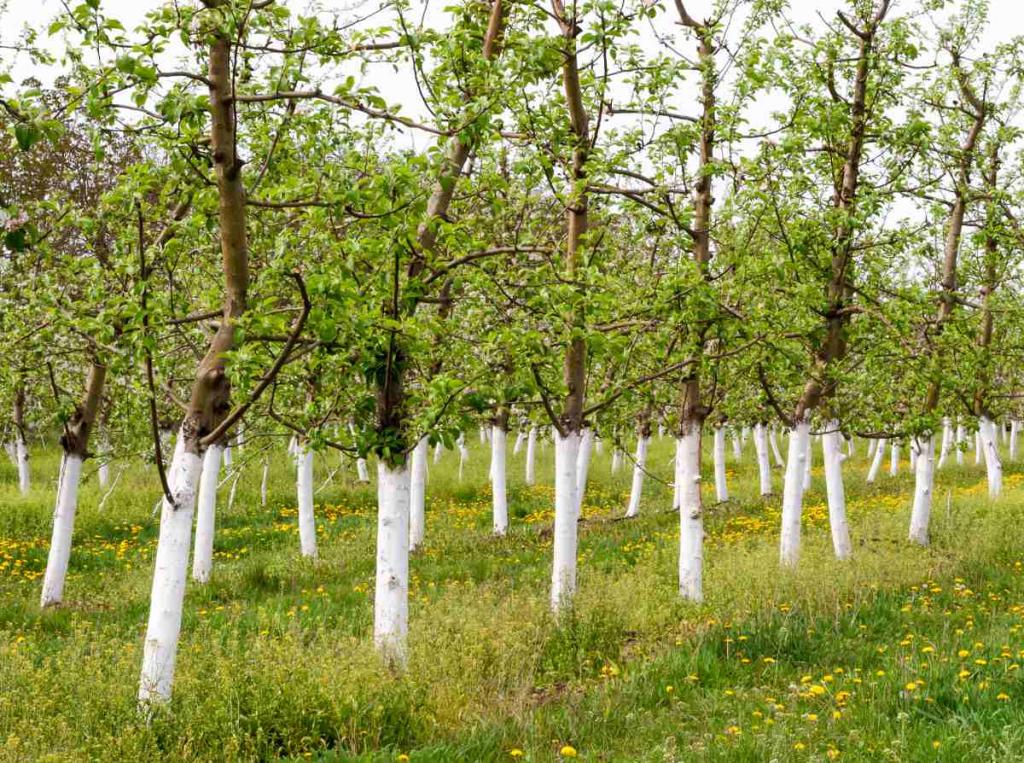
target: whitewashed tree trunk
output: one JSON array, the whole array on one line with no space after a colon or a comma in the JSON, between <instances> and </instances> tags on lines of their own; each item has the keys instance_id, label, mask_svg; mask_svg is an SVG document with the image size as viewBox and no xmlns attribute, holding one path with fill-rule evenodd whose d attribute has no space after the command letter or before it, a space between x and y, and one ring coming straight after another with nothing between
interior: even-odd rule
<instances>
[{"instance_id":1,"label":"whitewashed tree trunk","mask_svg":"<svg viewBox=\"0 0 1024 763\"><path fill-rule=\"evenodd\" d=\"M927 546L929 542L929 528L934 488L934 473L935 469L934 448L934 439L932 434L918 436L916 440L919 453L915 466L915 486L909 534L909 540L920 545Z\"/></svg>"},{"instance_id":2,"label":"whitewashed tree trunk","mask_svg":"<svg viewBox=\"0 0 1024 763\"><path fill-rule=\"evenodd\" d=\"M358 481L362 483L369 483L369 477L367 461L365 458L358 458L356 463L357 467L357 471Z\"/></svg>"},{"instance_id":3,"label":"whitewashed tree trunk","mask_svg":"<svg viewBox=\"0 0 1024 763\"><path fill-rule=\"evenodd\" d=\"M895 476L898 474L900 457L900 447L897 441L892 440L890 444L890 457L889 476Z\"/></svg>"},{"instance_id":4,"label":"whitewashed tree trunk","mask_svg":"<svg viewBox=\"0 0 1024 763\"><path fill-rule=\"evenodd\" d=\"M804 493L811 488L812 482L813 453L812 440L812 435L808 434L806 445L806 449L804 465L803 483L802 485ZM792 432L790 435L792 439Z\"/></svg>"},{"instance_id":5,"label":"whitewashed tree trunk","mask_svg":"<svg viewBox=\"0 0 1024 763\"><path fill-rule=\"evenodd\" d=\"M980 465L983 461L983 436L979 425L979 429L975 433L974 442L975 440L975 465Z\"/></svg>"},{"instance_id":6,"label":"whitewashed tree trunk","mask_svg":"<svg viewBox=\"0 0 1024 763\"><path fill-rule=\"evenodd\" d=\"M594 442L594 431L590 428L584 428L581 435L580 444L577 459L576 473L577 477L576 495L577 507L577 516L581 516L584 497L586 489L592 450Z\"/></svg>"},{"instance_id":7,"label":"whitewashed tree trunk","mask_svg":"<svg viewBox=\"0 0 1024 763\"><path fill-rule=\"evenodd\" d=\"M513 450L513 455L517 455L521 452L526 440L526 433L524 429L519 429L516 438Z\"/></svg>"},{"instance_id":8,"label":"whitewashed tree trunk","mask_svg":"<svg viewBox=\"0 0 1024 763\"><path fill-rule=\"evenodd\" d=\"M62 596L71 550L73 532L83 460L81 456L74 453L66 453L62 459L56 504L53 519L53 528L41 598L41 607L58 604L62 601Z\"/></svg>"},{"instance_id":9,"label":"whitewashed tree trunk","mask_svg":"<svg viewBox=\"0 0 1024 763\"><path fill-rule=\"evenodd\" d=\"M875 482L880 471L885 452L887 441L886 439L879 439L877 443L867 477L867 482L870 484Z\"/></svg>"},{"instance_id":10,"label":"whitewashed tree trunk","mask_svg":"<svg viewBox=\"0 0 1024 763\"><path fill-rule=\"evenodd\" d=\"M551 598L551 608L557 615L571 606L576 587L577 541L577 465L581 439L580 432L571 432L565 437L556 432L555 437L555 511L553 541L553 556Z\"/></svg>"},{"instance_id":11,"label":"whitewashed tree trunk","mask_svg":"<svg viewBox=\"0 0 1024 763\"><path fill-rule=\"evenodd\" d=\"M506 489L506 462L507 432L499 426L495 425L491 433L492 467L493 523L493 533L498 536L505 536L508 530L508 509Z\"/></svg>"},{"instance_id":12,"label":"whitewashed tree trunk","mask_svg":"<svg viewBox=\"0 0 1024 763\"><path fill-rule=\"evenodd\" d=\"M408 463L394 468L381 460L378 465L378 517L374 612L374 639L378 650L386 661L397 666L404 666L407 659L409 561L409 528L410 472Z\"/></svg>"},{"instance_id":13,"label":"whitewashed tree trunk","mask_svg":"<svg viewBox=\"0 0 1024 763\"><path fill-rule=\"evenodd\" d=\"M771 468L767 433L765 425L761 423L756 423L753 429L753 440L758 465L760 493L762 497L772 495L772 485Z\"/></svg>"},{"instance_id":14,"label":"whitewashed tree trunk","mask_svg":"<svg viewBox=\"0 0 1024 763\"><path fill-rule=\"evenodd\" d=\"M638 433L630 497L625 517L632 518L638 516L647 459L650 437Z\"/></svg>"},{"instance_id":15,"label":"whitewashed tree trunk","mask_svg":"<svg viewBox=\"0 0 1024 763\"><path fill-rule=\"evenodd\" d=\"M769 442L773 456L775 460L776 464L779 468L785 468L785 462L783 459L780 448L778 443L776 430L773 427L769 432Z\"/></svg>"},{"instance_id":16,"label":"whitewashed tree trunk","mask_svg":"<svg viewBox=\"0 0 1024 763\"><path fill-rule=\"evenodd\" d=\"M909 448L909 466L911 471L916 471L916 461L918 453L916 439L912 439Z\"/></svg>"},{"instance_id":17,"label":"whitewashed tree trunk","mask_svg":"<svg viewBox=\"0 0 1024 763\"><path fill-rule=\"evenodd\" d=\"M726 467L725 463L726 453L726 433L724 427L716 427L714 431L713 448L713 461L716 497L716 501L720 503L728 500L728 492L726 478Z\"/></svg>"},{"instance_id":18,"label":"whitewashed tree trunk","mask_svg":"<svg viewBox=\"0 0 1024 763\"><path fill-rule=\"evenodd\" d=\"M680 487L680 539L679 562L679 594L685 599L696 602L703 601L702 577L703 559L703 539L702 508L700 483L701 427L691 425L676 442L676 456L675 481Z\"/></svg>"},{"instance_id":19,"label":"whitewashed tree trunk","mask_svg":"<svg viewBox=\"0 0 1024 763\"><path fill-rule=\"evenodd\" d=\"M267 503L268 482L269 470L269 458L264 457L263 462L260 492L261 496L261 506L265 507Z\"/></svg>"},{"instance_id":20,"label":"whitewashed tree trunk","mask_svg":"<svg viewBox=\"0 0 1024 763\"><path fill-rule=\"evenodd\" d=\"M409 539L409 551L415 551L423 542L425 535L425 494L427 474L428 442L426 437L421 437L413 449L411 455L409 500L410 504Z\"/></svg>"},{"instance_id":21,"label":"whitewashed tree trunk","mask_svg":"<svg viewBox=\"0 0 1024 763\"><path fill-rule=\"evenodd\" d=\"M222 454L225 450L219 445L210 445L204 455L203 463L199 486L193 559L192 576L195 581L205 583L209 581L212 568L216 509L216 498Z\"/></svg>"},{"instance_id":22,"label":"whitewashed tree trunk","mask_svg":"<svg viewBox=\"0 0 1024 763\"><path fill-rule=\"evenodd\" d=\"M1009 446L1009 456L1010 460L1016 460L1017 456L1017 445L1019 429L1019 420L1013 419L1010 423Z\"/></svg>"},{"instance_id":23,"label":"whitewashed tree trunk","mask_svg":"<svg viewBox=\"0 0 1024 763\"><path fill-rule=\"evenodd\" d=\"M616 446L613 450L611 466L611 471L613 475L621 469L622 461L622 451Z\"/></svg>"},{"instance_id":24,"label":"whitewashed tree trunk","mask_svg":"<svg viewBox=\"0 0 1024 763\"><path fill-rule=\"evenodd\" d=\"M297 477L298 523L301 555L310 558L317 558L317 542L313 503L313 452L308 449L306 443L300 440L297 446L297 460L298 464Z\"/></svg>"},{"instance_id":25,"label":"whitewashed tree trunk","mask_svg":"<svg viewBox=\"0 0 1024 763\"><path fill-rule=\"evenodd\" d=\"M878 444L878 440L874 439L870 439L868 443L867 456L868 459L872 459L875 453Z\"/></svg>"},{"instance_id":26,"label":"whitewashed tree trunk","mask_svg":"<svg viewBox=\"0 0 1024 763\"><path fill-rule=\"evenodd\" d=\"M231 446L225 446L222 456L223 461L223 465L225 469L230 469L233 464L233 457L232 450Z\"/></svg>"},{"instance_id":27,"label":"whitewashed tree trunk","mask_svg":"<svg viewBox=\"0 0 1024 763\"><path fill-rule=\"evenodd\" d=\"M780 558L782 565L794 566L799 562L801 539L801 523L803 491L803 482L806 469L805 465L809 451L810 427L809 421L805 419L796 424L790 433L784 484L780 542Z\"/></svg>"},{"instance_id":28,"label":"whitewashed tree trunk","mask_svg":"<svg viewBox=\"0 0 1024 763\"><path fill-rule=\"evenodd\" d=\"M168 702L171 697L187 576L192 524L197 488L202 468L202 455L184 450L185 437L183 433L178 436L173 459L166 478L175 503L163 499L152 587L139 690L139 699L142 704Z\"/></svg>"},{"instance_id":29,"label":"whitewashed tree trunk","mask_svg":"<svg viewBox=\"0 0 1024 763\"><path fill-rule=\"evenodd\" d=\"M442 442L439 441L435 446L434 451L433 458L433 462L436 466L440 461L441 457L444 448Z\"/></svg>"},{"instance_id":30,"label":"whitewashed tree trunk","mask_svg":"<svg viewBox=\"0 0 1024 763\"><path fill-rule=\"evenodd\" d=\"M15 454L18 476L19 489L21 494L25 495L29 493L31 485L31 481L28 450L26 442L20 432L16 434L15 447Z\"/></svg>"},{"instance_id":31,"label":"whitewashed tree trunk","mask_svg":"<svg viewBox=\"0 0 1024 763\"><path fill-rule=\"evenodd\" d=\"M739 431L735 429L732 432L732 447L734 460L738 462L742 459L742 445Z\"/></svg>"},{"instance_id":32,"label":"whitewashed tree trunk","mask_svg":"<svg viewBox=\"0 0 1024 763\"><path fill-rule=\"evenodd\" d=\"M830 526L834 549L837 559L844 560L851 556L852 548L846 511L845 493L842 472L842 462L844 458L842 451L842 436L839 430L839 421L832 421L827 424L827 429L822 438L823 459Z\"/></svg>"},{"instance_id":33,"label":"whitewashed tree trunk","mask_svg":"<svg viewBox=\"0 0 1024 763\"><path fill-rule=\"evenodd\" d=\"M603 454L603 439L595 435L594 438L594 451L599 455Z\"/></svg>"},{"instance_id":34,"label":"whitewashed tree trunk","mask_svg":"<svg viewBox=\"0 0 1024 763\"><path fill-rule=\"evenodd\" d=\"M98 484L100 488L106 488L109 482L109 463L106 459L99 463L97 472L98 478Z\"/></svg>"},{"instance_id":35,"label":"whitewashed tree trunk","mask_svg":"<svg viewBox=\"0 0 1024 763\"><path fill-rule=\"evenodd\" d=\"M529 486L534 485L536 480L535 469L537 438L537 431L535 427L531 426L528 434L525 464L525 484Z\"/></svg>"},{"instance_id":36,"label":"whitewashed tree trunk","mask_svg":"<svg viewBox=\"0 0 1024 763\"><path fill-rule=\"evenodd\" d=\"M937 464L933 469L934 474L934 468L941 468L944 464L948 456L952 442L953 437L951 423L949 417L944 417L942 421L943 428L941 437L939 458Z\"/></svg>"},{"instance_id":37,"label":"whitewashed tree trunk","mask_svg":"<svg viewBox=\"0 0 1024 763\"><path fill-rule=\"evenodd\" d=\"M460 433L457 443L460 457L458 476L459 481L461 482L463 478L464 468L469 459L469 453L468 448L465 442L465 437L464 433Z\"/></svg>"},{"instance_id":38,"label":"whitewashed tree trunk","mask_svg":"<svg viewBox=\"0 0 1024 763\"><path fill-rule=\"evenodd\" d=\"M16 447L14 442L10 441L4 443L4 449L12 465L13 466L17 467L17 462Z\"/></svg>"},{"instance_id":39,"label":"whitewashed tree trunk","mask_svg":"<svg viewBox=\"0 0 1024 763\"><path fill-rule=\"evenodd\" d=\"M998 497L1002 491L1002 466L998 448L996 429L997 424L983 415L979 422L979 432L982 444L986 469L989 496L993 498Z\"/></svg>"},{"instance_id":40,"label":"whitewashed tree trunk","mask_svg":"<svg viewBox=\"0 0 1024 763\"><path fill-rule=\"evenodd\" d=\"M964 466L964 451L961 446L966 441L966 430L964 425L958 423L956 429L956 438L955 442L956 450L956 461L958 466Z\"/></svg>"}]
</instances>

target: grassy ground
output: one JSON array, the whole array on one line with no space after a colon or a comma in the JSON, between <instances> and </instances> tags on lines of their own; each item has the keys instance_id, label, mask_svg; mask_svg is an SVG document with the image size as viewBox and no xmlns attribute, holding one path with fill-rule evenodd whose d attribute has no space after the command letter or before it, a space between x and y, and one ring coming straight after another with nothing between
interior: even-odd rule
<instances>
[{"instance_id":1,"label":"grassy ground","mask_svg":"<svg viewBox=\"0 0 1024 763\"><path fill-rule=\"evenodd\" d=\"M616 522L625 505L629 471L611 476L609 454L595 456L581 530L579 606L560 628L547 616L552 492L551 446L540 449L539 486L522 485L522 456L512 458L511 535L491 539L486 456L473 439L472 460L463 482L457 481L457 456L447 452L428 480L427 545L412 560L410 663L407 674L393 677L377 664L370 642L374 522L373 489L353 484L354 470L346 467L316 497L321 559L313 564L299 559L292 477L283 451L276 455L269 506L259 508L259 464L243 472L234 508L220 512L213 580L188 590L173 707L146 725L136 713L135 696L157 528L155 474L141 465L125 469L102 511L94 474L83 488L65 607L40 613L37 602L48 542L56 452L33 452L34 492L21 498L10 463L0 462L0 760L224 760L273 758L392 761L558 760L563 757L613 761L736 760L1024 760L1024 633L1024 543L1017 532L1024 517L1024 474L1007 462L1005 498L990 503L980 467L946 467L938 477L932 549L913 548L904 541L909 512L909 473L866 486L864 450L846 466L855 559L845 564L832 560L820 469L806 502L804 559L797 571L780 572L777 562L778 501L757 499L752 447L729 471L734 500L707 510L706 604L686 605L676 597L676 525L664 486L648 482L641 519ZM671 445L667 439L652 447L653 468L667 479ZM331 454L317 462L318 481L338 464Z\"/></svg>"}]
</instances>

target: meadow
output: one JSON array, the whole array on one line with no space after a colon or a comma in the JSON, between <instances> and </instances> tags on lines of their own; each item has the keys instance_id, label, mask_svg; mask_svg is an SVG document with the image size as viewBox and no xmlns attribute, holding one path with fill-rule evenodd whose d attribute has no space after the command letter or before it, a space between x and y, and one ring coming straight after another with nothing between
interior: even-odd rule
<instances>
[{"instance_id":1,"label":"meadow","mask_svg":"<svg viewBox=\"0 0 1024 763\"><path fill-rule=\"evenodd\" d=\"M842 563L832 557L820 462L805 504L805 553L797 570L778 568L779 498L758 498L756 464L749 441L741 462L729 461L730 502L712 506L710 456L704 459L706 603L686 604L676 594L678 515L669 510L670 488L648 478L640 518L621 520L628 496L629 468L611 474L609 447L594 457L580 526L580 592L571 615L556 623L549 611L553 479L551 443L540 448L537 486L523 485L523 455L510 456L510 534L492 538L486 450L472 436L470 461L460 482L457 453L447 451L428 477L426 544L411 559L409 666L401 675L383 668L371 644L376 489L357 483L353 464L339 467L337 454L317 455L316 517L321 555L315 563L299 558L293 471L282 445L273 455L268 505L259 506L260 465L254 453L235 456L242 473L233 507L225 509L227 484L219 498L214 572L209 585L189 584L173 703L148 720L138 713L136 694L158 522L152 508L159 494L153 467L133 462L112 465L118 482L102 509L92 461L87 464L64 605L39 610L59 450L32 450L33 490L22 498L10 463L0 462L0 760L205 760L522 761L1009 760L1024 758L1024 633L1024 546L1017 531L1024 519L1024 470L1007 458L1004 497L988 500L983 467L949 465L938 472L931 548L914 547L905 540L913 478L904 459L900 474L866 485L865 443L844 466L855 557ZM657 477L669 479L672 441L654 439L650 464Z\"/></svg>"}]
</instances>

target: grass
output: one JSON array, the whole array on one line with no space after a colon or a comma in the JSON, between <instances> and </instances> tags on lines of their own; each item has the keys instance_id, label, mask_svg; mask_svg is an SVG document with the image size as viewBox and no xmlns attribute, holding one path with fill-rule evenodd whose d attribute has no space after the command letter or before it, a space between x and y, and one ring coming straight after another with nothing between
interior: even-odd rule
<instances>
[{"instance_id":1,"label":"grass","mask_svg":"<svg viewBox=\"0 0 1024 763\"><path fill-rule=\"evenodd\" d=\"M411 559L410 669L398 677L380 667L370 644L375 494L345 466L316 497L320 558L315 564L299 559L292 474L283 451L274 456L269 505L259 508L259 464L245 464L233 509L220 508L214 574L208 586L189 586L173 705L146 724L136 712L135 697L157 526L152 510L159 493L152 467L128 465L102 511L94 474L84 484L64 607L40 612L38 598L48 541L57 455L52 449L32 452L34 491L22 498L11 465L0 462L0 760L294 760L445 761L559 760L571 748L580 759L606 761L743 760L1007 760L1024 757L1024 633L1024 545L1017 529L1024 518L1024 472L1007 462L1004 498L989 502L980 467L946 467L939 473L931 550L905 543L911 479L904 460L901 476L866 486L864 450L845 466L855 558L846 564L832 559L820 470L805 504L805 553L797 571L779 571L777 556L778 499L758 499L751 444L729 475L733 501L707 509L706 604L685 604L676 595L677 516L668 511L669 490L649 479L640 519L619 522L628 489L628 470L611 476L609 453L595 456L580 535L580 591L573 616L555 624L546 610L550 572L551 447L541 448L538 486L522 485L522 455L510 458L512 531L506 539L491 538L486 452L474 442L464 482L457 481L457 455L448 452L429 475L426 546ZM669 477L670 441L653 445L650 463L661 477ZM319 481L338 464L332 453L316 462Z\"/></svg>"}]
</instances>

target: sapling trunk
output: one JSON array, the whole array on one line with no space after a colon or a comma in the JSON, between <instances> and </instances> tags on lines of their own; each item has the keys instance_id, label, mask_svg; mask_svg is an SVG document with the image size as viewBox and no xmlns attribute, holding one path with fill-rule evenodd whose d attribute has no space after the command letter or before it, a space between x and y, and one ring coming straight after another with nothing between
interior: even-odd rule
<instances>
[{"instance_id":1,"label":"sapling trunk","mask_svg":"<svg viewBox=\"0 0 1024 763\"><path fill-rule=\"evenodd\" d=\"M764 497L772 494L772 482L768 438L765 425L761 423L756 423L753 429L753 438L758 467L760 495Z\"/></svg>"},{"instance_id":2,"label":"sapling trunk","mask_svg":"<svg viewBox=\"0 0 1024 763\"><path fill-rule=\"evenodd\" d=\"M630 496L626 516L630 518L638 516L646 466L650 437L641 432L637 437L637 441Z\"/></svg>"},{"instance_id":3,"label":"sapling trunk","mask_svg":"<svg viewBox=\"0 0 1024 763\"><path fill-rule=\"evenodd\" d=\"M192 576L195 581L205 583L209 581L212 565L215 528L216 499L222 453L224 449L220 445L214 444L207 449L204 455L198 493Z\"/></svg>"},{"instance_id":4,"label":"sapling trunk","mask_svg":"<svg viewBox=\"0 0 1024 763\"><path fill-rule=\"evenodd\" d=\"M720 503L728 500L728 492L726 478L726 466L725 462L726 454L726 433L724 427L719 426L715 428L714 432L713 447L713 460L715 484L716 501Z\"/></svg>"},{"instance_id":5,"label":"sapling trunk","mask_svg":"<svg viewBox=\"0 0 1024 763\"><path fill-rule=\"evenodd\" d=\"M428 441L426 437L421 437L412 451L410 469L410 508L409 547L411 551L417 549L423 542L425 535L425 492L427 473Z\"/></svg>"},{"instance_id":6,"label":"sapling trunk","mask_svg":"<svg viewBox=\"0 0 1024 763\"><path fill-rule=\"evenodd\" d=\"M680 486L680 507L679 591L682 598L696 602L703 602L702 577L704 532L703 532L700 482L701 424L690 422L676 442L676 457L675 482ZM721 429L717 428L716 436Z\"/></svg>"},{"instance_id":7,"label":"sapling trunk","mask_svg":"<svg viewBox=\"0 0 1024 763\"><path fill-rule=\"evenodd\" d=\"M505 536L508 530L508 509L506 489L506 455L507 433L500 425L496 424L492 428L491 439L492 459L493 533L498 536Z\"/></svg>"},{"instance_id":8,"label":"sapling trunk","mask_svg":"<svg viewBox=\"0 0 1024 763\"><path fill-rule=\"evenodd\" d=\"M577 466L581 437L580 432L569 432L565 437L556 431L555 438L555 506L551 600L552 611L558 613L570 606L576 587L577 543Z\"/></svg>"},{"instance_id":9,"label":"sapling trunk","mask_svg":"<svg viewBox=\"0 0 1024 763\"><path fill-rule=\"evenodd\" d=\"M534 485L536 480L535 473L535 469L537 442L537 431L535 427L531 426L528 434L525 464L525 484L529 486Z\"/></svg>"},{"instance_id":10,"label":"sapling trunk","mask_svg":"<svg viewBox=\"0 0 1024 763\"><path fill-rule=\"evenodd\" d=\"M382 459L378 464L378 518L374 610L374 638L376 646L386 661L398 666L404 666L407 659L409 557L409 522L410 472L408 464L393 466Z\"/></svg>"},{"instance_id":11,"label":"sapling trunk","mask_svg":"<svg viewBox=\"0 0 1024 763\"><path fill-rule=\"evenodd\" d=\"M916 440L919 453L915 466L915 487L909 534L909 540L923 546L927 546L929 542L929 527L934 489L934 437L929 433L917 436Z\"/></svg>"},{"instance_id":12,"label":"sapling trunk","mask_svg":"<svg viewBox=\"0 0 1024 763\"><path fill-rule=\"evenodd\" d=\"M780 559L783 565L794 566L799 562L801 540L801 522L803 491L803 482L806 469L805 464L809 453L810 423L805 419L798 422L790 432L783 496L780 545Z\"/></svg>"},{"instance_id":13,"label":"sapling trunk","mask_svg":"<svg viewBox=\"0 0 1024 763\"><path fill-rule=\"evenodd\" d=\"M844 459L841 448L842 436L838 429L839 421L830 421L822 438L823 459L830 524L834 550L837 558L841 560L849 559L852 549L846 511L845 494L841 466Z\"/></svg>"},{"instance_id":14,"label":"sapling trunk","mask_svg":"<svg viewBox=\"0 0 1024 763\"><path fill-rule=\"evenodd\" d=\"M302 557L317 558L317 542L313 501L313 453L306 442L300 439L297 445L297 477L296 482L298 510L298 525L300 541L300 549Z\"/></svg>"},{"instance_id":15,"label":"sapling trunk","mask_svg":"<svg viewBox=\"0 0 1024 763\"><path fill-rule=\"evenodd\" d=\"M867 478L867 482L870 484L875 482L880 471L885 452L887 441L886 439L879 439L872 459Z\"/></svg>"}]
</instances>

